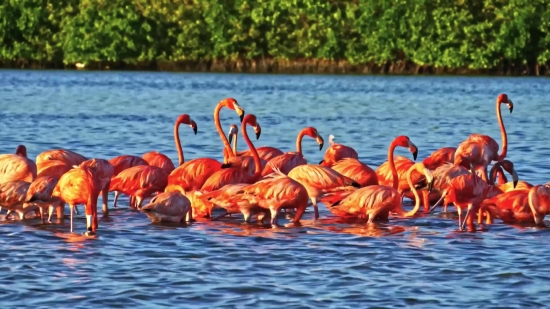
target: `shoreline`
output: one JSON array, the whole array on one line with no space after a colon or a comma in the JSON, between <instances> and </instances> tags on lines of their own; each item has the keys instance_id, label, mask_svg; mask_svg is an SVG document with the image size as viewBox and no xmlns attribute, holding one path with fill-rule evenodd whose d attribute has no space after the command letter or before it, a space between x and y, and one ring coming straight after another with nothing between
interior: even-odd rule
<instances>
[{"instance_id":1,"label":"shoreline","mask_svg":"<svg viewBox=\"0 0 550 309\"><path fill-rule=\"evenodd\" d=\"M193 72L214 73L278 74L308 74L357 75L401 75L416 76L420 75L435 76L486 76L503 77L508 76L512 77L529 76L545 77L550 76L550 70L544 65L508 65L504 64L491 69L450 68L419 65L405 61L380 65L376 64L351 64L344 60L328 60L306 59L287 60L279 59L260 59L254 60L244 59L242 60L217 60L162 62L158 61L129 63L121 62L110 62L106 61L89 63L84 69L79 69L73 64L65 64L61 61L0 61L0 69L36 69L106 71L110 70L117 71Z\"/></svg>"}]
</instances>

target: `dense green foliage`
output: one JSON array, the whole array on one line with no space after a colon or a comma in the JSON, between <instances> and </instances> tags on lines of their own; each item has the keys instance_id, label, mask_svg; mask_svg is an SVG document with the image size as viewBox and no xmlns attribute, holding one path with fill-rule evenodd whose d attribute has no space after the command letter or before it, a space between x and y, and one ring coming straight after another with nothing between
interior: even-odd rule
<instances>
[{"instance_id":1,"label":"dense green foliage","mask_svg":"<svg viewBox=\"0 0 550 309\"><path fill-rule=\"evenodd\" d=\"M505 66L533 68L550 63L550 0L100 0L1 0L0 5L0 61L23 63L61 63L70 64L78 62L145 63L194 61L275 59L279 60L314 59L343 61L351 65L369 64L380 65L407 63L417 67L489 69Z\"/></svg>"}]
</instances>

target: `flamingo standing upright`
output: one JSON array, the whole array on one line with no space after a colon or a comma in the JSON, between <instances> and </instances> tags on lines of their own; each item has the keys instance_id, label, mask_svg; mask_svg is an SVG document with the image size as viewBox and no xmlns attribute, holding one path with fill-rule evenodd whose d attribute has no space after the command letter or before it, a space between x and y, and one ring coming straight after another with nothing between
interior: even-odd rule
<instances>
[{"instance_id":1,"label":"flamingo standing upright","mask_svg":"<svg viewBox=\"0 0 550 309\"><path fill-rule=\"evenodd\" d=\"M347 158L351 158L358 159L358 155L356 151L351 147L334 142L334 135L329 135L329 145L331 145L327 149L325 153L324 158L319 164L323 166L330 167L337 162L342 159Z\"/></svg>"},{"instance_id":2,"label":"flamingo standing upright","mask_svg":"<svg viewBox=\"0 0 550 309\"><path fill-rule=\"evenodd\" d=\"M81 162L80 166L87 166L94 167L96 171L96 175L100 181L100 185L102 192L102 210L104 214L108 214L108 194L111 180L114 175L114 168L112 164L108 161L103 159L94 159L96 158Z\"/></svg>"},{"instance_id":3,"label":"flamingo standing upright","mask_svg":"<svg viewBox=\"0 0 550 309\"><path fill-rule=\"evenodd\" d=\"M178 149L178 153L180 166L170 173L168 180L168 187L174 186L178 186L182 192L188 192L201 189L205 182L209 178L215 173L222 169L222 163L212 158L199 158L188 161L184 163L184 157L179 138L177 127L174 127L174 136ZM232 158L235 154L231 152L231 147L223 131L220 121L219 116L221 109L225 107L235 111L239 115L242 123L245 113L245 111L234 98L227 98L220 101L217 105L214 111L214 120L216 128L227 152Z\"/></svg>"},{"instance_id":4,"label":"flamingo standing upright","mask_svg":"<svg viewBox=\"0 0 550 309\"><path fill-rule=\"evenodd\" d=\"M500 94L496 100L496 109L497 117L501 132L502 140L502 151L500 155L498 154L499 146L497 142L492 138L490 136L478 134L471 134L466 140L459 144L455 154L454 161L455 164L461 164L466 168L470 168L463 163L464 159L467 159L467 162L473 164L475 170L480 173L483 180L487 182L489 179L487 169L491 161L500 161L505 159L507 152L507 134L503 122L500 107L501 104L506 104L512 114L513 108L513 103L506 94Z\"/></svg>"},{"instance_id":5,"label":"flamingo standing upright","mask_svg":"<svg viewBox=\"0 0 550 309\"><path fill-rule=\"evenodd\" d=\"M262 177L272 173L274 168L278 169L281 172L286 175L295 167L299 165L307 164L307 161L304 157L302 151L302 141L304 136L308 136L315 139L319 145L319 150L322 150L324 144L324 140L318 132L316 128L312 127L306 127L300 131L297 137L296 142L296 152L288 152L281 155L273 158L269 160L262 172Z\"/></svg>"},{"instance_id":6,"label":"flamingo standing upright","mask_svg":"<svg viewBox=\"0 0 550 309\"><path fill-rule=\"evenodd\" d=\"M99 194L102 189L100 181L95 167L89 166L79 166L62 175L52 193L52 197L58 197L70 206L70 228L73 233L73 208L78 204L85 204L86 223L87 235L95 234L98 227L97 212L97 202Z\"/></svg>"},{"instance_id":7,"label":"flamingo standing upright","mask_svg":"<svg viewBox=\"0 0 550 309\"><path fill-rule=\"evenodd\" d=\"M393 186L375 185L364 187L359 189L340 200L329 197L325 197L323 201L328 200L327 206L332 213L341 217L364 218L368 218L368 223L372 223L376 220L387 220L392 210L405 217L411 217L415 215L419 207L419 199L411 179L412 171L416 171L424 174L429 184L433 183L433 178L430 172L423 163L417 163L409 168L406 178L414 193L417 198L415 206L411 211L406 212L402 209L401 202L401 194L399 191L399 180L397 171L394 163L393 152L397 146L414 149L413 154L416 153L417 149L407 136L398 136L391 142L388 152L388 160L393 178Z\"/></svg>"},{"instance_id":8,"label":"flamingo standing upright","mask_svg":"<svg viewBox=\"0 0 550 309\"><path fill-rule=\"evenodd\" d=\"M229 157L225 161L227 162L223 166L224 168L233 167L239 168L247 170L249 174L253 174L256 169L253 153L251 156L246 155ZM259 124L253 128L256 135L256 139L259 139L261 132L261 128ZM260 170L263 170L265 167L267 162L260 157Z\"/></svg>"}]
</instances>

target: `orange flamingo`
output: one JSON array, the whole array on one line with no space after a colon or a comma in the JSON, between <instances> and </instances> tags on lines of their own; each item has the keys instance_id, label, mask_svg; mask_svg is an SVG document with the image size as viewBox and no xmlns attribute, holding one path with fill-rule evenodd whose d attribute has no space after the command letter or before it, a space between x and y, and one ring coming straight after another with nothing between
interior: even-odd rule
<instances>
[{"instance_id":1,"label":"orange flamingo","mask_svg":"<svg viewBox=\"0 0 550 309\"><path fill-rule=\"evenodd\" d=\"M174 137L178 146L178 153L180 166L171 173L168 178L168 186L179 186L183 192L188 192L200 189L211 176L222 169L222 163L212 158L199 158L188 161L184 163L184 157L176 127ZM231 147L222 129L219 117L220 112L223 107L233 110L240 116L242 123L245 113L243 108L239 106L238 102L232 98L226 98L218 103L214 111L214 119L216 128L227 152L232 158L235 154L231 152Z\"/></svg>"},{"instance_id":2,"label":"orange flamingo","mask_svg":"<svg viewBox=\"0 0 550 309\"><path fill-rule=\"evenodd\" d=\"M414 193L417 201L413 210L406 212L402 209L401 202L401 194L398 190L399 186L399 180L396 168L394 162L393 154L396 147L405 147L410 149L414 149L413 156L417 151L417 149L407 136L398 136L391 142L388 152L388 160L393 178L393 187L378 185L369 186L361 188L350 194L342 199L335 199L331 197L324 198L323 201L327 201L327 205L330 211L334 214L341 217L350 217L363 219L368 217L368 223L372 223L376 220L387 220L389 216L390 212L394 211L405 217L411 217L415 215L419 207L419 198L411 179L412 172L417 171L424 174L429 184L433 182L433 178L430 172L423 163L419 163L415 164L409 168L406 178Z\"/></svg>"},{"instance_id":3,"label":"orange flamingo","mask_svg":"<svg viewBox=\"0 0 550 309\"><path fill-rule=\"evenodd\" d=\"M330 168L320 165L306 164L297 166L288 173L288 176L302 184L306 189L311 200L314 210L314 214L316 221L319 217L318 202L323 195L331 192L335 194L343 194L348 191L352 191L361 186L352 179L342 175Z\"/></svg>"},{"instance_id":4,"label":"orange flamingo","mask_svg":"<svg viewBox=\"0 0 550 309\"><path fill-rule=\"evenodd\" d=\"M137 156L129 155L122 155L116 157L109 160L109 163L113 166L114 172L112 178L116 177L121 172L132 167L139 166L149 166L148 162L141 158ZM115 191L115 195L113 203L113 207L117 208L117 203L120 193L121 192ZM135 207L135 198L129 195L130 201L129 203L131 207Z\"/></svg>"},{"instance_id":5,"label":"orange flamingo","mask_svg":"<svg viewBox=\"0 0 550 309\"><path fill-rule=\"evenodd\" d=\"M161 168L168 174L170 174L175 168L174 164L173 163L170 158L169 158L165 155L157 151L151 151L142 155L142 159L143 159L151 166L155 166Z\"/></svg>"},{"instance_id":6,"label":"orange flamingo","mask_svg":"<svg viewBox=\"0 0 550 309\"><path fill-rule=\"evenodd\" d=\"M227 164L229 158L230 158L236 155L237 153L238 128L235 124L231 124L228 134L229 143L232 144L232 150L233 154L230 153L227 148L224 148L223 151L224 161L224 165Z\"/></svg>"},{"instance_id":7,"label":"orange flamingo","mask_svg":"<svg viewBox=\"0 0 550 309\"><path fill-rule=\"evenodd\" d=\"M506 224L523 223L534 223L538 225L543 225L543 219L550 211L550 184L538 185L528 189L509 191L485 200L481 204L479 214L486 210L489 216L487 221L492 223L494 217L499 218ZM480 215L477 222L481 224L482 217Z\"/></svg>"},{"instance_id":8,"label":"orange flamingo","mask_svg":"<svg viewBox=\"0 0 550 309\"><path fill-rule=\"evenodd\" d=\"M235 184L228 184L217 190L203 194L198 192L197 197L198 201L195 201L195 205L201 203L201 207L205 208L212 220L214 220L228 215L230 216L233 214L242 213L244 217L244 221L248 223L250 220L251 215L260 213L259 208L252 207L247 203L237 203L237 200L232 199L239 193L242 193L244 189L250 185L246 183L239 183ZM223 214L213 218L212 216L212 212L215 205L225 210Z\"/></svg>"},{"instance_id":9,"label":"orange flamingo","mask_svg":"<svg viewBox=\"0 0 550 309\"><path fill-rule=\"evenodd\" d=\"M137 209L141 208L143 200L151 196L156 192L160 192L164 191L167 185L168 176L164 170L160 168L152 166L139 165L130 168L123 171L111 179L109 191L118 191L129 196L135 196L137 202L131 206Z\"/></svg>"},{"instance_id":10,"label":"orange flamingo","mask_svg":"<svg viewBox=\"0 0 550 309\"><path fill-rule=\"evenodd\" d=\"M52 197L58 197L64 202L69 204L70 210L70 226L71 234L73 231L73 215L75 205L80 204L85 204L86 224L86 235L91 235L96 233L98 227L97 212L97 202L99 194L102 188L95 167L87 166L80 166L73 169L62 175L52 193Z\"/></svg>"},{"instance_id":11,"label":"orange flamingo","mask_svg":"<svg viewBox=\"0 0 550 309\"><path fill-rule=\"evenodd\" d=\"M407 158L401 156L397 156L391 161L386 161L380 166L375 171L378 178L378 184L385 186L391 186L396 180L393 174L393 169L394 167L398 173L398 177L397 179L398 185L398 190L402 193L411 189L408 184L406 177L407 172L414 163L413 161ZM408 147L409 151L413 154L413 159L416 160L418 153L418 147L411 142ZM413 173L413 183L417 183L423 179L422 174L418 173ZM393 159L393 152L392 157Z\"/></svg>"},{"instance_id":12,"label":"orange flamingo","mask_svg":"<svg viewBox=\"0 0 550 309\"><path fill-rule=\"evenodd\" d=\"M430 156L424 159L423 162L428 169L432 170L436 170L440 166L446 163L453 163L454 161L455 153L457 148L453 147L444 147L437 150L430 154Z\"/></svg>"},{"instance_id":13,"label":"orange flamingo","mask_svg":"<svg viewBox=\"0 0 550 309\"><path fill-rule=\"evenodd\" d=\"M191 222L192 218L192 210L191 203L188 198L178 191L172 192L164 192L157 195L146 205L141 208L141 211L147 215L151 220L153 222L180 222L184 220Z\"/></svg>"},{"instance_id":14,"label":"orange flamingo","mask_svg":"<svg viewBox=\"0 0 550 309\"><path fill-rule=\"evenodd\" d=\"M282 150L272 147L267 146L264 146L256 148L258 154L262 161L267 162L276 157L280 156L284 154ZM235 139L233 146L233 152L236 157L246 156L248 157L252 157L252 151L248 150L237 152L237 144L238 130L236 125L232 124L230 127L230 131L228 135L229 137L229 142L230 144L234 135ZM266 165L264 164L262 168Z\"/></svg>"},{"instance_id":15,"label":"orange flamingo","mask_svg":"<svg viewBox=\"0 0 550 309\"><path fill-rule=\"evenodd\" d=\"M318 132L316 128L312 127L306 127L300 131L297 137L296 142L296 152L288 152L276 157L272 158L265 167L262 172L262 176L270 175L273 171L273 167L277 168L281 172L286 175L295 167L299 165L307 164L307 161L304 157L302 151L302 141L304 136L309 136L315 139L319 145L319 150L322 150L324 143L323 139Z\"/></svg>"},{"instance_id":16,"label":"orange flamingo","mask_svg":"<svg viewBox=\"0 0 550 309\"><path fill-rule=\"evenodd\" d=\"M491 169L489 173L490 183L497 186L501 190L504 192L515 190L528 190L534 186L529 183L524 181L520 181L516 171L512 162L508 160L503 160L495 163ZM512 182L508 182L507 179L502 170L503 168L512 175ZM496 179L497 174L499 174L498 183Z\"/></svg>"},{"instance_id":17,"label":"orange flamingo","mask_svg":"<svg viewBox=\"0 0 550 309\"><path fill-rule=\"evenodd\" d=\"M229 203L235 205L244 215L245 222L249 222L252 211L258 212L258 208L270 210L271 224L274 227L278 226L278 214L281 209L298 209L293 221L296 225L300 220L308 204L308 192L304 186L298 182L292 179L275 168L274 171L275 175L244 187L229 199Z\"/></svg>"},{"instance_id":18,"label":"orange flamingo","mask_svg":"<svg viewBox=\"0 0 550 309\"><path fill-rule=\"evenodd\" d=\"M19 145L16 150L16 154L4 154L0 155L0 183L10 182L11 181L22 180L28 182L32 182L37 176L37 167L34 161L27 158L26 149L23 145Z\"/></svg>"},{"instance_id":19,"label":"orange flamingo","mask_svg":"<svg viewBox=\"0 0 550 309\"><path fill-rule=\"evenodd\" d=\"M488 199L503 193L498 187L489 184L480 177L473 173L462 175L452 179L443 191L440 199L430 210L430 212L438 206L441 201L443 201L447 204L454 203L459 215L459 230L464 230L464 227L467 223L470 229L476 229L473 225L473 213L478 210L483 200ZM462 219L462 211L465 207L467 211L463 221ZM473 164L471 165L472 171L474 170Z\"/></svg>"},{"instance_id":20,"label":"orange flamingo","mask_svg":"<svg viewBox=\"0 0 550 309\"><path fill-rule=\"evenodd\" d=\"M64 161L67 165L72 166L76 166L83 162L87 160L87 158L73 151L65 149L51 149L53 150L48 150L41 153L36 157L36 163L37 165L45 161L55 160Z\"/></svg>"},{"instance_id":21,"label":"orange flamingo","mask_svg":"<svg viewBox=\"0 0 550 309\"><path fill-rule=\"evenodd\" d=\"M345 158L338 161L331 166L331 168L339 173L352 179L358 183L362 187L373 185L379 185L378 177L375 171L367 165L357 159L353 158Z\"/></svg>"},{"instance_id":22,"label":"orange flamingo","mask_svg":"<svg viewBox=\"0 0 550 309\"><path fill-rule=\"evenodd\" d=\"M94 167L96 171L96 175L100 182L100 186L102 190L102 210L104 214L108 214L108 194L111 180L114 175L114 168L109 161L102 159L91 159L81 163L80 166L85 166ZM75 210L77 209L75 205Z\"/></svg>"},{"instance_id":23,"label":"orange flamingo","mask_svg":"<svg viewBox=\"0 0 550 309\"><path fill-rule=\"evenodd\" d=\"M256 169L255 163L254 156L248 156L242 155L244 156L235 156L228 158L224 161L228 162L222 165L225 168L232 167L244 169L250 174L253 174ZM254 127L254 131L256 135L256 139L259 139L261 132L261 128L258 123L258 125ZM260 157L260 170L263 170L267 162Z\"/></svg>"},{"instance_id":24,"label":"orange flamingo","mask_svg":"<svg viewBox=\"0 0 550 309\"><path fill-rule=\"evenodd\" d=\"M496 106L497 117L501 132L502 140L502 151L500 155L498 154L499 146L497 142L492 138L490 136L478 134L472 134L464 141L457 148L454 159L455 164L463 164L464 167L468 168L470 167L464 165L463 159L467 158L469 163L473 164L475 170L479 172L484 181L489 181L487 172L487 168L492 161L500 161L505 159L507 152L507 134L503 122L500 107L501 104L506 104L512 114L513 108L513 104L506 94L501 94L497 97Z\"/></svg>"},{"instance_id":25,"label":"orange flamingo","mask_svg":"<svg viewBox=\"0 0 550 309\"><path fill-rule=\"evenodd\" d=\"M64 204L60 198L51 196L59 180L57 177L46 176L42 176L36 178L30 185L26 193L25 203L34 204L39 208L42 221L44 224L44 213L47 208L48 210L48 223L51 223L51 218L54 209L57 209L57 215L59 219L63 219L63 212Z\"/></svg>"},{"instance_id":26,"label":"orange flamingo","mask_svg":"<svg viewBox=\"0 0 550 309\"><path fill-rule=\"evenodd\" d=\"M74 167L73 165L69 165L67 162L59 160L47 160L41 162L37 164L37 177L53 177L60 178L64 174Z\"/></svg>"},{"instance_id":27,"label":"orange flamingo","mask_svg":"<svg viewBox=\"0 0 550 309\"><path fill-rule=\"evenodd\" d=\"M31 211L35 211L36 207L31 208L25 203L25 199L27 191L31 183L21 180L14 180L16 181L11 181L0 184L0 206L7 209L7 213L5 218L8 219L12 212L16 212L19 216L20 220L25 220L25 214Z\"/></svg>"},{"instance_id":28,"label":"orange flamingo","mask_svg":"<svg viewBox=\"0 0 550 309\"><path fill-rule=\"evenodd\" d=\"M329 141L330 147L326 151L323 160L319 164L323 166L330 167L337 162L342 159L347 158L351 158L358 159L358 154L353 148L334 142L334 135L329 135Z\"/></svg>"}]
</instances>

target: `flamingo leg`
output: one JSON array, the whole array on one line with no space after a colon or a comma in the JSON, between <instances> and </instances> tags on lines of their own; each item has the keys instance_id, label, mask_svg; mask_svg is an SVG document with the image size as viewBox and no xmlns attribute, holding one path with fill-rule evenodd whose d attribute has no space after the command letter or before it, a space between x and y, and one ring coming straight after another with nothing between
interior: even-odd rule
<instances>
[{"instance_id":1,"label":"flamingo leg","mask_svg":"<svg viewBox=\"0 0 550 309\"><path fill-rule=\"evenodd\" d=\"M64 211L65 203L63 202L61 202L60 206L57 207L57 209L56 213L59 220L64 221Z\"/></svg>"},{"instance_id":2,"label":"flamingo leg","mask_svg":"<svg viewBox=\"0 0 550 309\"><path fill-rule=\"evenodd\" d=\"M316 197L311 197L311 201L313 205L314 209L314 216L315 220L319 219L319 212L318 208L317 201Z\"/></svg>"},{"instance_id":3,"label":"flamingo leg","mask_svg":"<svg viewBox=\"0 0 550 309\"><path fill-rule=\"evenodd\" d=\"M12 213L12 211L11 210L7 210L7 212L5 218L7 220L8 220Z\"/></svg>"},{"instance_id":4,"label":"flamingo leg","mask_svg":"<svg viewBox=\"0 0 550 309\"><path fill-rule=\"evenodd\" d=\"M74 212L77 216L79 214L78 209L76 204L75 206L73 206L74 208Z\"/></svg>"},{"instance_id":5,"label":"flamingo leg","mask_svg":"<svg viewBox=\"0 0 550 309\"><path fill-rule=\"evenodd\" d=\"M45 223L45 219L44 212L45 212L43 207L40 207L39 210L40 211L41 223L43 224Z\"/></svg>"},{"instance_id":6,"label":"flamingo leg","mask_svg":"<svg viewBox=\"0 0 550 309\"><path fill-rule=\"evenodd\" d=\"M189 208L186 215L186 221L188 222L192 222L193 218L193 212L192 207L189 207Z\"/></svg>"},{"instance_id":7,"label":"flamingo leg","mask_svg":"<svg viewBox=\"0 0 550 309\"><path fill-rule=\"evenodd\" d=\"M424 212L429 212L429 194L427 190L423 190L421 191L424 207Z\"/></svg>"},{"instance_id":8,"label":"flamingo leg","mask_svg":"<svg viewBox=\"0 0 550 309\"><path fill-rule=\"evenodd\" d=\"M442 194L441 198L430 208L428 212L432 212L443 200L446 194L445 192L444 194Z\"/></svg>"},{"instance_id":9,"label":"flamingo leg","mask_svg":"<svg viewBox=\"0 0 550 309\"><path fill-rule=\"evenodd\" d=\"M250 223L251 215L251 213L249 209L242 209L241 212L243 215L245 224L246 223Z\"/></svg>"},{"instance_id":10,"label":"flamingo leg","mask_svg":"<svg viewBox=\"0 0 550 309\"><path fill-rule=\"evenodd\" d=\"M75 206L70 204L69 206L70 208L70 230L72 234L73 231L73 215Z\"/></svg>"},{"instance_id":11,"label":"flamingo leg","mask_svg":"<svg viewBox=\"0 0 550 309\"><path fill-rule=\"evenodd\" d=\"M109 186L110 184L108 183L102 191L102 210L105 215L108 215L109 212L108 207L108 192Z\"/></svg>"},{"instance_id":12,"label":"flamingo leg","mask_svg":"<svg viewBox=\"0 0 550 309\"><path fill-rule=\"evenodd\" d=\"M119 191L115 191L115 194L113 203L113 207L116 208L117 208L117 203L120 193Z\"/></svg>"},{"instance_id":13,"label":"flamingo leg","mask_svg":"<svg viewBox=\"0 0 550 309\"><path fill-rule=\"evenodd\" d=\"M140 209L142 205L143 199L142 197L138 196L136 196L134 202L135 203L134 206L135 209Z\"/></svg>"},{"instance_id":14,"label":"flamingo leg","mask_svg":"<svg viewBox=\"0 0 550 309\"><path fill-rule=\"evenodd\" d=\"M462 209L459 207L457 207L459 218L458 217L459 230L462 230Z\"/></svg>"},{"instance_id":15,"label":"flamingo leg","mask_svg":"<svg viewBox=\"0 0 550 309\"><path fill-rule=\"evenodd\" d=\"M273 207L271 209L270 207L271 217L271 223L272 227L277 227L278 225L278 214L279 212L277 208Z\"/></svg>"}]
</instances>

